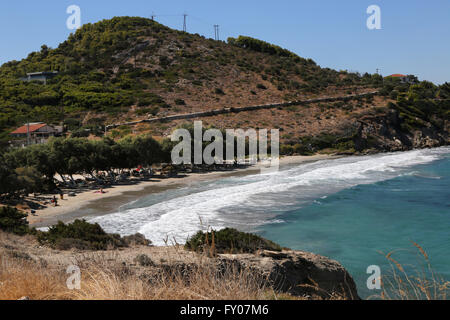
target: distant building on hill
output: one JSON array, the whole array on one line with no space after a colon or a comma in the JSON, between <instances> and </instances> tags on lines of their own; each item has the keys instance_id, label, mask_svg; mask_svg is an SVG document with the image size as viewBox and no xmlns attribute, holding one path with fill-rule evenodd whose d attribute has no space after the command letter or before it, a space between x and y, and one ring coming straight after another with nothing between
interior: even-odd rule
<instances>
[{"instance_id":1,"label":"distant building on hill","mask_svg":"<svg viewBox=\"0 0 450 320\"><path fill-rule=\"evenodd\" d=\"M48 80L56 76L59 73L56 71L52 71L54 72L43 72L27 73L27 76L25 77L20 78L20 80L25 81L37 81L44 82L44 84L46 84Z\"/></svg>"},{"instance_id":2,"label":"distant building on hill","mask_svg":"<svg viewBox=\"0 0 450 320\"><path fill-rule=\"evenodd\" d=\"M15 138L11 143L12 145L19 146L24 146L32 144L38 144L45 143L49 137L61 135L63 131L63 126L57 126L53 127L41 122L35 123L28 123L18 128L9 134Z\"/></svg>"},{"instance_id":3,"label":"distant building on hill","mask_svg":"<svg viewBox=\"0 0 450 320\"><path fill-rule=\"evenodd\" d=\"M394 74L391 75L386 77L387 78L398 78L403 83L410 83L408 84L418 83L418 80L416 76L412 75Z\"/></svg>"}]
</instances>

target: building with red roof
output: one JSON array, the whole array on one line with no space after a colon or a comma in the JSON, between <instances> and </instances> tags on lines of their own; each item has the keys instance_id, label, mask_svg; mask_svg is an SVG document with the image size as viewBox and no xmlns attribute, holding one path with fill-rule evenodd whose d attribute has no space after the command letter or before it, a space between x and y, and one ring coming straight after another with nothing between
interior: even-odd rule
<instances>
[{"instance_id":1,"label":"building with red roof","mask_svg":"<svg viewBox=\"0 0 450 320\"><path fill-rule=\"evenodd\" d=\"M388 78L394 78L401 79L399 80L403 83L408 83L413 84L418 82L418 78L412 75L396 74L392 74L392 75L385 77Z\"/></svg>"},{"instance_id":2,"label":"building with red roof","mask_svg":"<svg viewBox=\"0 0 450 320\"><path fill-rule=\"evenodd\" d=\"M401 74L393 74L388 77L403 78L407 77L408 76Z\"/></svg>"},{"instance_id":3,"label":"building with red roof","mask_svg":"<svg viewBox=\"0 0 450 320\"><path fill-rule=\"evenodd\" d=\"M24 135L26 136L28 132L36 134L40 133L49 132L51 128L44 123L29 123L18 128L12 132L11 131L11 135L16 136L20 136Z\"/></svg>"},{"instance_id":4,"label":"building with red roof","mask_svg":"<svg viewBox=\"0 0 450 320\"><path fill-rule=\"evenodd\" d=\"M45 123L37 122L39 123L29 123L22 126L10 133L11 136L15 138L24 138L26 139L16 141L23 145L28 144L37 144L46 142L48 138L57 134L61 133L62 130L58 130L58 129L48 125Z\"/></svg>"}]
</instances>

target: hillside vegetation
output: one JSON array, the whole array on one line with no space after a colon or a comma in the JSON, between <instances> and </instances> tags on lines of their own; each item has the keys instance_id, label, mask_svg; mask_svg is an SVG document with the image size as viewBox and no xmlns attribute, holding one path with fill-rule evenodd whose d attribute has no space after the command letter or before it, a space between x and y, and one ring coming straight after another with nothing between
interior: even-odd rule
<instances>
[{"instance_id":1,"label":"hillside vegetation","mask_svg":"<svg viewBox=\"0 0 450 320\"><path fill-rule=\"evenodd\" d=\"M211 40L199 35L174 30L148 19L136 17L118 17L93 24L86 24L55 49L43 45L40 51L30 53L26 59L6 63L0 67L0 140L6 147L10 131L28 121L41 121L51 124L64 124L74 137L104 134L103 125L151 117L304 99L311 97L339 96L376 90L380 90L379 97L343 102L327 103L218 116L202 119L206 125L221 128L279 128L283 145L284 154L298 153L307 154L327 149L351 152L373 149L382 150L399 150L414 147L442 145L448 143L449 95L449 84L438 86L428 82L419 82L413 75L411 83L402 83L397 79L384 79L378 74L359 74L319 67L313 60L303 58L281 47L248 37L229 38L227 42ZM165 137L176 127L182 125L183 120L135 127L122 126L109 133L114 140L130 134L148 133L155 137ZM58 75L46 83L19 81L27 72L58 71ZM422 145L416 141L418 137L429 136L431 142ZM401 147L391 143L400 138ZM392 131L385 138L386 126Z\"/></svg>"},{"instance_id":2,"label":"hillside vegetation","mask_svg":"<svg viewBox=\"0 0 450 320\"><path fill-rule=\"evenodd\" d=\"M381 79L375 76L360 77L355 74L320 68L310 59L306 60L288 51L255 39L244 37L233 39L226 43L170 29L149 19L129 17L121 17L85 25L55 49L43 45L40 51L30 53L26 59L5 63L0 69L0 128L3 132L28 120L56 123L64 120L72 130L84 125L98 125L119 114L126 114L132 109L134 116L182 111L190 109L212 107L216 105L228 105L231 101L251 104L253 100L262 101L275 101L321 91L327 88L376 83ZM47 86L36 82L29 83L18 80L28 72L59 71L58 76L50 81Z\"/></svg>"}]
</instances>

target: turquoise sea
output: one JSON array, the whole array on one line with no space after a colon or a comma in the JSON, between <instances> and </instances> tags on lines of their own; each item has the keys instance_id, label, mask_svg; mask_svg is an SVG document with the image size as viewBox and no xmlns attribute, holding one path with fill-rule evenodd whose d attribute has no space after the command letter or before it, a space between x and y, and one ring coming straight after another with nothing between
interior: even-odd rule
<instances>
[{"instance_id":1,"label":"turquoise sea","mask_svg":"<svg viewBox=\"0 0 450 320\"><path fill-rule=\"evenodd\" d=\"M370 265L379 265L382 272L391 274L391 267L387 260L380 252L388 253L393 250L400 250L391 257L407 266L413 265L421 268L424 260L411 241L418 243L429 255L432 267L438 273L446 279L450 281L450 157L448 153L442 159L412 167L398 177L373 183L354 186L323 198L314 200L311 204L284 212L279 218L283 223L265 225L259 233L288 247L309 251L330 257L342 263L354 278L358 285L358 291L363 298L378 292L368 290L366 286L367 277L366 268Z\"/></svg>"},{"instance_id":2,"label":"turquoise sea","mask_svg":"<svg viewBox=\"0 0 450 320\"><path fill-rule=\"evenodd\" d=\"M146 196L122 207L115 213L90 220L100 223L107 231L125 234L142 233L158 245L175 242L182 243L199 229L233 227L245 231L255 232L284 246L294 249L309 251L329 257L342 263L356 281L360 295L364 298L378 293L367 289L366 284L367 277L366 270L369 265L380 265L382 275L392 269L382 254L396 249L395 258L405 265L417 265L419 258L418 252L411 241L418 243L427 251L434 270L450 281L450 147L364 156L357 156L282 167L275 173L224 178L219 180L194 184L190 186Z\"/></svg>"}]
</instances>

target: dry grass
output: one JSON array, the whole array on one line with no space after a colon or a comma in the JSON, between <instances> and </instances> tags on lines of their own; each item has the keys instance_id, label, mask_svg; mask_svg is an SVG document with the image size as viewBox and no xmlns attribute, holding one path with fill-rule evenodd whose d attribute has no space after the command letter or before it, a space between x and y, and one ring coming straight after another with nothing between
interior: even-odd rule
<instances>
[{"instance_id":1,"label":"dry grass","mask_svg":"<svg viewBox=\"0 0 450 320\"><path fill-rule=\"evenodd\" d=\"M25 296L33 300L186 300L259 299L294 298L287 295L278 295L269 288L266 281L249 270L236 268L232 265L225 264L218 268L215 259L211 259L207 256L187 252L177 245L165 248L138 247L123 251L115 250L99 252L57 251L39 246L34 239L14 236L0 232L0 300L15 300ZM78 266L81 271L81 290L71 290L67 288L66 282L70 275L66 273L66 267L71 264ZM153 261L160 261L157 267L151 266L143 266L132 259L142 252L150 253Z\"/></svg>"},{"instance_id":2,"label":"dry grass","mask_svg":"<svg viewBox=\"0 0 450 320\"><path fill-rule=\"evenodd\" d=\"M3 255L0 259L0 300L14 300L26 296L34 300L67 300L177 300L181 299L210 300L235 299L243 300L252 299L276 299L278 296L263 284L263 279L258 279L249 271L241 271L231 268L218 272L213 264L204 263L191 272L186 273L177 269L160 270L147 274L137 274L127 267L113 266L107 267L99 265L95 262L82 266L81 290L69 290L66 285L66 281L69 276L63 269L53 269L42 266L38 263L22 259L16 259ZM284 294L281 298L288 298Z\"/></svg>"},{"instance_id":3,"label":"dry grass","mask_svg":"<svg viewBox=\"0 0 450 320\"><path fill-rule=\"evenodd\" d=\"M372 298L380 298L384 300L447 300L450 292L450 281L447 281L435 273L431 265L429 257L426 251L416 242L411 242L417 250L420 260L416 266L406 265L402 264L393 257L397 251L392 251L384 255L390 263L392 271L389 275L382 277L382 291L380 295Z\"/></svg>"},{"instance_id":4,"label":"dry grass","mask_svg":"<svg viewBox=\"0 0 450 320\"><path fill-rule=\"evenodd\" d=\"M234 270L228 270L222 275L218 275L211 266L203 266L188 275L184 275L180 272L174 271L167 271L156 275L146 281L135 277L108 271L92 269L87 272L82 282L82 289L71 291L71 298L76 300L95 299L103 299L125 300L129 299L160 300L197 300L250 299L264 299L267 295L266 290L257 279L247 272L238 272Z\"/></svg>"},{"instance_id":5,"label":"dry grass","mask_svg":"<svg viewBox=\"0 0 450 320\"><path fill-rule=\"evenodd\" d=\"M62 273L54 272L47 270L43 267L35 263L31 263L24 260L18 260L2 256L0 263L0 300L15 300L25 296L38 300L63 299L63 294L68 292L65 286L65 280Z\"/></svg>"}]
</instances>

